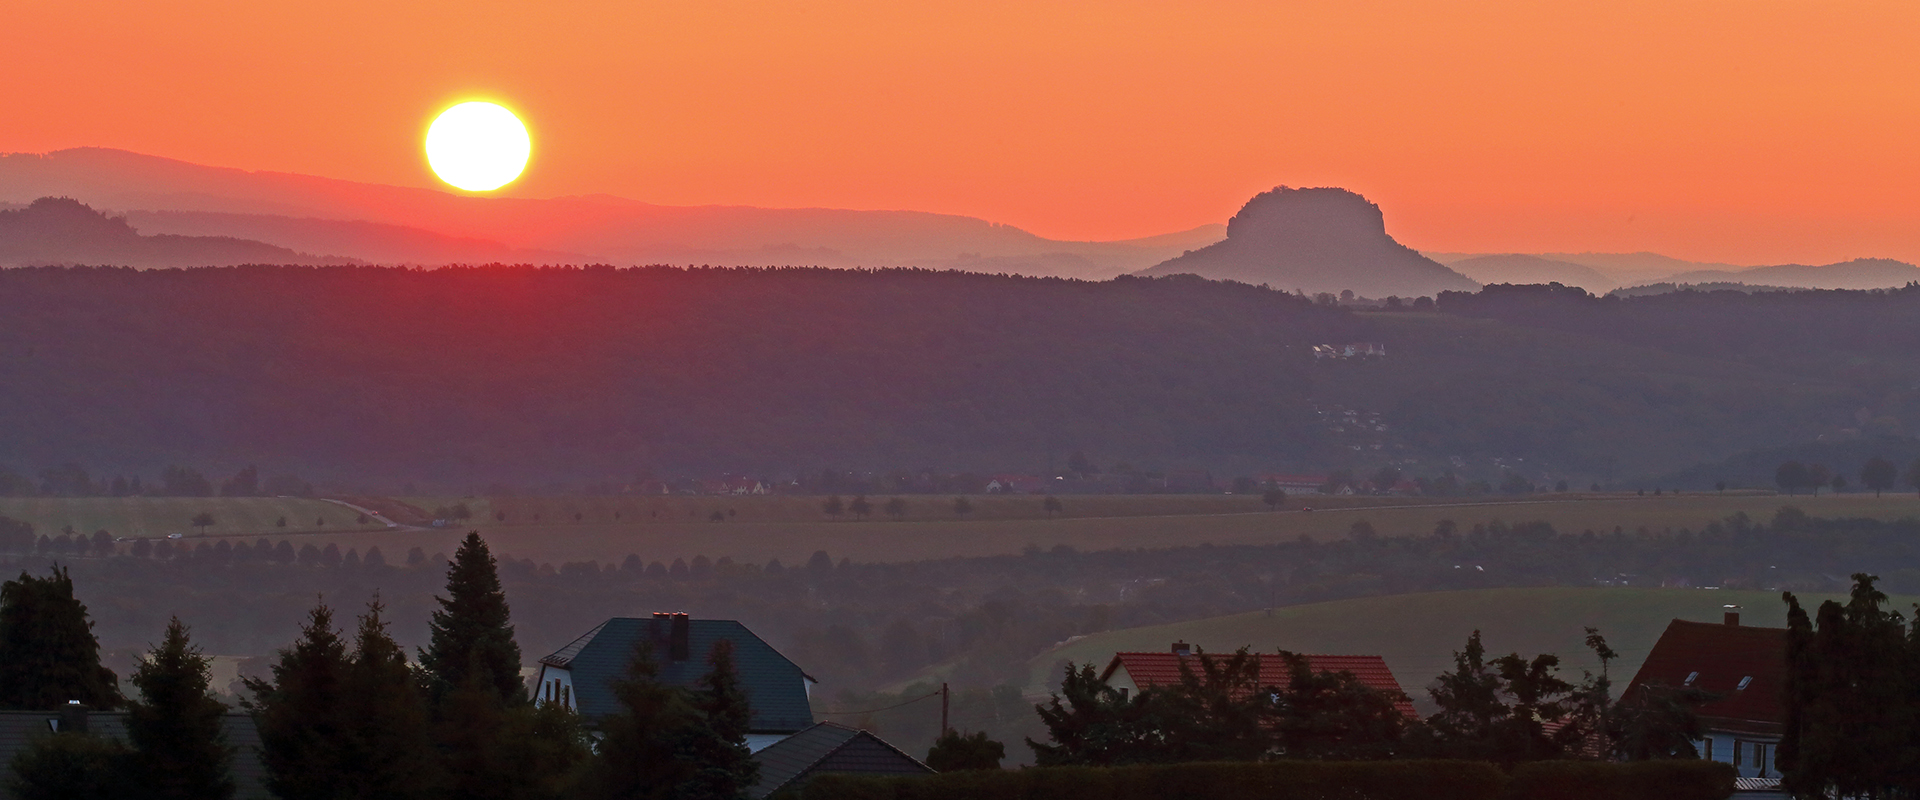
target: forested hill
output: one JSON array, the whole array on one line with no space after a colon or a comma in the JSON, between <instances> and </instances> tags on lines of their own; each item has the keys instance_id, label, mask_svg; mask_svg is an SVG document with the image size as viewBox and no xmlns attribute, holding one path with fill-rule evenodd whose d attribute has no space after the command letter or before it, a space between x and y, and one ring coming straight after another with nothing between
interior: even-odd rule
<instances>
[{"instance_id":1,"label":"forested hill","mask_svg":"<svg viewBox=\"0 0 1920 800\"><path fill-rule=\"evenodd\" d=\"M99 474L155 474L171 463L223 475L246 464L348 486L624 483L639 475L814 474L821 470L1039 473L1082 450L1098 465L1156 471L1211 469L1219 480L1265 472L1370 471L1390 462L1419 477L1451 470L1498 484L1509 469L1539 484L1618 481L1826 436L1909 435L1920 414L1920 291L1687 294L1601 300L1574 290L1502 287L1440 297L1438 313L1349 311L1269 289L1176 276L1088 282L918 270L831 270L244 267L147 271L87 268L0 270L0 466L26 474L73 461ZM1386 357L1314 359L1313 344L1384 343Z\"/></svg>"},{"instance_id":2,"label":"forested hill","mask_svg":"<svg viewBox=\"0 0 1920 800\"><path fill-rule=\"evenodd\" d=\"M1079 448L1175 465L1235 457L1312 460L1321 446L1309 413L1306 345L1362 338L1366 325L1352 314L1278 292L1186 278L1085 282L926 271L473 268L424 271L376 268L247 267L197 270L45 269L0 271L0 463L25 472L72 459L97 469L157 470L168 463L258 464L323 476L475 481L626 480L645 470L771 473L832 468L1038 471Z\"/></svg>"}]
</instances>

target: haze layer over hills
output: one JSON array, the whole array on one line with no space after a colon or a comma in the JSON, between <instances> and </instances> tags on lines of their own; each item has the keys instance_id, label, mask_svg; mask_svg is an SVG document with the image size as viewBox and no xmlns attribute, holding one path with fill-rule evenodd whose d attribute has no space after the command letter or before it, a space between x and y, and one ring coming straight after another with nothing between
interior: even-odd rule
<instances>
[{"instance_id":1,"label":"haze layer over hills","mask_svg":"<svg viewBox=\"0 0 1920 800\"><path fill-rule=\"evenodd\" d=\"M771 209L731 206L673 207L605 196L528 199L467 196L426 189L383 186L299 175L217 168L109 149L81 148L45 154L0 154L0 202L25 203L44 196L72 197L97 208L125 214L145 233L228 236L384 263L708 263L720 265L914 266L1099 279L1141 269L1187 249L1217 241L1223 232L1218 224L1129 242L1070 242L1045 239L1014 227L961 216L918 212L823 209Z\"/></svg>"},{"instance_id":2,"label":"haze layer over hills","mask_svg":"<svg viewBox=\"0 0 1920 800\"><path fill-rule=\"evenodd\" d=\"M1297 189L1281 187L1251 199L1229 222L1226 240L1176 257L1139 273L1145 276L1194 274L1211 279L1231 280L1312 294L1348 290L1370 297L1433 295L1441 291L1476 289L1475 282L1395 241L1386 231L1381 209L1357 194L1338 188Z\"/></svg>"},{"instance_id":3,"label":"haze layer over hills","mask_svg":"<svg viewBox=\"0 0 1920 800\"><path fill-rule=\"evenodd\" d=\"M320 265L353 263L353 259L313 256L287 248L225 236L142 235L121 218L111 218L71 199L42 198L24 207L0 211L0 267L55 264L113 264L146 268L257 263Z\"/></svg>"}]
</instances>

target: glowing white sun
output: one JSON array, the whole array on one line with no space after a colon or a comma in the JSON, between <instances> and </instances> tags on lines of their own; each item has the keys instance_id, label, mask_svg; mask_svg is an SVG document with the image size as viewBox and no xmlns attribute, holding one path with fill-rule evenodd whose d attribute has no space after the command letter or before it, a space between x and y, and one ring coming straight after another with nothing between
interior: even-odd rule
<instances>
[{"instance_id":1,"label":"glowing white sun","mask_svg":"<svg viewBox=\"0 0 1920 800\"><path fill-rule=\"evenodd\" d=\"M526 128L511 111L492 102L473 101L456 105L441 113L430 126L425 139L425 149L431 170L446 183L467 191L488 191L500 188L518 177L524 169L530 156L530 138Z\"/></svg>"}]
</instances>

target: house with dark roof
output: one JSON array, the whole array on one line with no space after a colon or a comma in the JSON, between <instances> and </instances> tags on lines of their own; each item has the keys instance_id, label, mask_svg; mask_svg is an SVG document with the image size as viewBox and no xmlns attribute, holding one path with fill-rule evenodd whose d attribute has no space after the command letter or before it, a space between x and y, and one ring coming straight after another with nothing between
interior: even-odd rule
<instances>
[{"instance_id":1,"label":"house with dark roof","mask_svg":"<svg viewBox=\"0 0 1920 800\"><path fill-rule=\"evenodd\" d=\"M760 768L759 781L747 791L750 798L760 800L784 789L797 788L812 776L829 773L849 773L910 776L932 774L935 770L869 732L830 722L821 722L756 752Z\"/></svg>"},{"instance_id":2,"label":"house with dark roof","mask_svg":"<svg viewBox=\"0 0 1920 800\"><path fill-rule=\"evenodd\" d=\"M7 787L11 782L13 758L29 747L34 739L59 731L82 732L126 742L125 712L98 712L76 706L60 711L0 711L0 799L11 800L12 796ZM221 719L226 742L234 750L230 771L236 787L235 800L274 800L265 785L266 771L259 754L260 740L252 717L243 713L228 713Z\"/></svg>"},{"instance_id":3,"label":"house with dark roof","mask_svg":"<svg viewBox=\"0 0 1920 800\"><path fill-rule=\"evenodd\" d=\"M1118 652L1101 674L1101 680L1109 686L1131 695L1154 686L1178 684L1183 669L1199 671L1194 649L1184 641L1175 642L1167 652ZM1316 673L1351 672L1360 683L1393 699L1395 708L1412 721L1419 718L1410 700L1380 656L1364 655L1306 655L1309 669ZM1285 659L1276 654L1255 654L1260 686L1283 689L1290 684L1290 670Z\"/></svg>"},{"instance_id":4,"label":"house with dark roof","mask_svg":"<svg viewBox=\"0 0 1920 800\"><path fill-rule=\"evenodd\" d=\"M1784 731L1784 711L1781 698L1787 671L1787 630L1739 625L1738 607L1729 607L1721 624L1672 620L1621 697L1629 702L1656 687L1688 687L1705 691L1716 698L1695 708L1706 735L1695 744L1702 757L1732 765L1740 779L1739 798L1777 797L1779 771L1773 760Z\"/></svg>"},{"instance_id":5,"label":"house with dark roof","mask_svg":"<svg viewBox=\"0 0 1920 800\"><path fill-rule=\"evenodd\" d=\"M748 694L751 718L747 745L755 751L815 725L808 697L816 680L736 620L695 620L683 613L656 613L650 618L610 618L551 655L540 659L534 687L537 704L558 703L579 713L591 724L619 710L611 685L625 676L638 647L649 646L659 667L659 680L666 685L690 688L708 671L707 656L718 641L731 641L739 677Z\"/></svg>"}]
</instances>

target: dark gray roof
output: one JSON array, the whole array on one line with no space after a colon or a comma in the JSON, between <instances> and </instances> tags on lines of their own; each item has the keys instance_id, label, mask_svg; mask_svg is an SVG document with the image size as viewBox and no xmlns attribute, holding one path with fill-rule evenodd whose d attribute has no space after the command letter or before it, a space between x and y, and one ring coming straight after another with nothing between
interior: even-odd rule
<instances>
[{"instance_id":1,"label":"dark gray roof","mask_svg":"<svg viewBox=\"0 0 1920 800\"><path fill-rule=\"evenodd\" d=\"M259 757L260 740L253 719L244 713L228 713L222 721L228 745L235 750L231 770L236 786L235 800L272 800L272 796L265 788L266 771ZM0 711L0 774L10 779L12 758L30 745L33 738L50 733L54 730L48 721L60 719L58 711ZM96 712L88 714L88 732L126 742L125 712ZM0 798L11 798L6 786L9 780L0 780Z\"/></svg>"},{"instance_id":2,"label":"dark gray roof","mask_svg":"<svg viewBox=\"0 0 1920 800\"><path fill-rule=\"evenodd\" d=\"M822 722L762 749L754 755L760 766L760 780L748 791L749 797L759 800L790 786L797 786L811 776L826 773L847 773L889 775L929 775L934 771L916 759L869 732L829 722Z\"/></svg>"},{"instance_id":3,"label":"dark gray roof","mask_svg":"<svg viewBox=\"0 0 1920 800\"><path fill-rule=\"evenodd\" d=\"M796 665L740 623L732 620L689 620L688 660L672 662L666 645L669 621L656 618L612 618L540 662L570 670L576 708L590 720L615 713L618 709L611 683L625 676L638 642L654 642L653 656L660 667L660 680L668 685L690 688L709 670L705 659L716 642L724 639L733 642L737 669L751 706L751 731L757 733L791 733L814 724L805 682L810 678Z\"/></svg>"}]
</instances>

